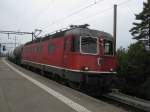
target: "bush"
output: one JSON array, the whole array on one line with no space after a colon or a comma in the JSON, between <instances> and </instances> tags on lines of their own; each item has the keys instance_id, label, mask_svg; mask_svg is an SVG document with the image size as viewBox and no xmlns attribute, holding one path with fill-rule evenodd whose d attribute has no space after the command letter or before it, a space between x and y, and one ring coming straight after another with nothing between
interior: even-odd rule
<instances>
[{"instance_id":1,"label":"bush","mask_svg":"<svg viewBox=\"0 0 150 112\"><path fill-rule=\"evenodd\" d=\"M141 97L148 98L146 99L150 98L150 57L150 52L145 50L145 48L143 44L139 42L136 43L131 45L130 45L128 50L126 50L122 48L120 48L117 52L118 65L117 70L119 79L121 80L119 85L121 85L121 87L119 87L121 90L130 94L135 95ZM149 88L149 89L145 89L148 88Z\"/></svg>"}]
</instances>

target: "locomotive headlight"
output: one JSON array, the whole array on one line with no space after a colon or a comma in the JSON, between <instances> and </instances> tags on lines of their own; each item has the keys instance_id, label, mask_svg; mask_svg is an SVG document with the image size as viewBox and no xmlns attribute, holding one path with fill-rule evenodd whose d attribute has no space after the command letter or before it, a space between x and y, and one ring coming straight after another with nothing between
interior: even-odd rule
<instances>
[{"instance_id":1,"label":"locomotive headlight","mask_svg":"<svg viewBox=\"0 0 150 112\"><path fill-rule=\"evenodd\" d=\"M111 72L115 70L113 69L112 67L110 70Z\"/></svg>"},{"instance_id":2,"label":"locomotive headlight","mask_svg":"<svg viewBox=\"0 0 150 112\"><path fill-rule=\"evenodd\" d=\"M90 69L88 67L84 67L84 71L85 69L86 71Z\"/></svg>"}]
</instances>

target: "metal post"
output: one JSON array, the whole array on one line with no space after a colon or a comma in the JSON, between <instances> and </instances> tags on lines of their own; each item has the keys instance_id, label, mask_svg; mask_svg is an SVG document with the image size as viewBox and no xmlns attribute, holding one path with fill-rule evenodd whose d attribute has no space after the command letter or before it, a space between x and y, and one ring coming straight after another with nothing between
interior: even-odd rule
<instances>
[{"instance_id":1,"label":"metal post","mask_svg":"<svg viewBox=\"0 0 150 112\"><path fill-rule=\"evenodd\" d=\"M116 40L117 26L117 5L115 3L114 8L114 21L113 25L114 23L113 27L113 31L114 43L114 56L116 53Z\"/></svg>"},{"instance_id":2,"label":"metal post","mask_svg":"<svg viewBox=\"0 0 150 112\"><path fill-rule=\"evenodd\" d=\"M1 56L1 42L0 44L0 58Z\"/></svg>"},{"instance_id":3,"label":"metal post","mask_svg":"<svg viewBox=\"0 0 150 112\"><path fill-rule=\"evenodd\" d=\"M32 31L32 42L34 38L34 33Z\"/></svg>"},{"instance_id":4,"label":"metal post","mask_svg":"<svg viewBox=\"0 0 150 112\"><path fill-rule=\"evenodd\" d=\"M16 46L16 34L15 36L15 48Z\"/></svg>"},{"instance_id":5,"label":"metal post","mask_svg":"<svg viewBox=\"0 0 150 112\"><path fill-rule=\"evenodd\" d=\"M34 32L26 32L14 31L1 31L0 29L0 33L5 34L9 35L8 36L8 39L10 34L23 35L28 35L26 34L32 35L32 41L34 38ZM41 30L40 29L40 31L41 31Z\"/></svg>"},{"instance_id":6,"label":"metal post","mask_svg":"<svg viewBox=\"0 0 150 112\"><path fill-rule=\"evenodd\" d=\"M150 52L150 20L149 22L149 34L148 41L148 45L149 49L148 49Z\"/></svg>"}]
</instances>

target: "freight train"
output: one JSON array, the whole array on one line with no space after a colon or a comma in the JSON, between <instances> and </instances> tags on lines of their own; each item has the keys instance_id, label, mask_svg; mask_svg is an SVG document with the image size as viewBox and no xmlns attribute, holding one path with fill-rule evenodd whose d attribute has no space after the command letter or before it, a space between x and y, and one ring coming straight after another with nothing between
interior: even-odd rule
<instances>
[{"instance_id":1,"label":"freight train","mask_svg":"<svg viewBox=\"0 0 150 112\"><path fill-rule=\"evenodd\" d=\"M112 80L112 77L114 77L116 73L116 57L114 53L114 44L113 37L108 33L101 31L90 29L85 25L72 25L70 28L62 31L57 32L53 34L46 35L45 37L36 39L18 47L9 53L8 58L16 63L23 65L28 66L39 69L42 71L45 71L50 73L49 75L53 76L54 78L58 77L69 83L77 85L79 88L81 85L85 85L81 87L88 88L90 91L90 87L94 88L98 91L102 91L102 88L109 88L109 86Z\"/></svg>"}]
</instances>

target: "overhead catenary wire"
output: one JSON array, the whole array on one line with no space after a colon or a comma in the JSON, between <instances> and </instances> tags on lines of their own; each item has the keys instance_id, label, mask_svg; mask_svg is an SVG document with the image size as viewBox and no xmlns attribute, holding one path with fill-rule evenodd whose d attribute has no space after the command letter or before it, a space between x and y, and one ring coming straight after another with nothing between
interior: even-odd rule
<instances>
[{"instance_id":1,"label":"overhead catenary wire","mask_svg":"<svg viewBox=\"0 0 150 112\"><path fill-rule=\"evenodd\" d=\"M61 22L67 19L68 19L73 16L91 7L98 3L102 2L103 1L105 0L100 0L98 1L97 1L89 5L74 12L64 17L52 22L52 23L40 29L42 29L42 30L48 27L52 26ZM93 14L89 16L88 15L88 19L91 18L101 15L109 10L113 9L113 5L112 7L110 7L99 12ZM126 0L117 4L119 6L123 5L133 0ZM85 19L85 18L81 18L82 19L78 19L79 21ZM86 16L86 20L87 18ZM100 15L97 15L98 14ZM93 15L95 16L92 16Z\"/></svg>"},{"instance_id":2,"label":"overhead catenary wire","mask_svg":"<svg viewBox=\"0 0 150 112\"><path fill-rule=\"evenodd\" d=\"M94 18L98 16L100 16L105 13L114 8L114 6L110 6L112 7L109 7L105 9L100 11L87 16L88 17L84 17L80 19L74 20L75 21L78 21L86 19L86 20L89 19ZM125 4L129 2L129 1L133 1L131 0L126 0L122 2L117 4L117 6L120 6ZM73 21L72 21L72 22L73 22Z\"/></svg>"},{"instance_id":3,"label":"overhead catenary wire","mask_svg":"<svg viewBox=\"0 0 150 112\"><path fill-rule=\"evenodd\" d=\"M52 23L40 29L44 29L52 25L56 24L61 21L63 21L77 14L78 14L83 11L101 2L105 0L100 0L98 1L97 1L89 5L87 5L87 6L80 9L68 15L57 20L52 22Z\"/></svg>"}]
</instances>

